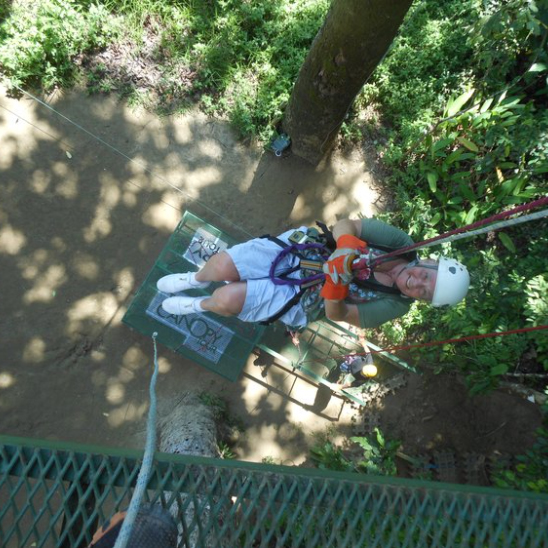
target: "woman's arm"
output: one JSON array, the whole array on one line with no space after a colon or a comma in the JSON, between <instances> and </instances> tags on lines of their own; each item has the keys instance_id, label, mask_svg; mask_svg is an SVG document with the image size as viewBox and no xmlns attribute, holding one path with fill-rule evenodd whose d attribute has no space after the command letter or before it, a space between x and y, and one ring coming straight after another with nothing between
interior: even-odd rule
<instances>
[{"instance_id":1,"label":"woman's arm","mask_svg":"<svg viewBox=\"0 0 548 548\"><path fill-rule=\"evenodd\" d=\"M348 304L343 300L337 300L325 299L325 313L327 318L333 321L343 321L355 326L360 327L358 310L356 305ZM337 222L334 226L332 232L333 236L336 240L341 236L347 234L358 237L361 232L361 220L344 219Z\"/></svg>"},{"instance_id":2,"label":"woman's arm","mask_svg":"<svg viewBox=\"0 0 548 548\"><path fill-rule=\"evenodd\" d=\"M332 232L334 239L336 240L344 234L349 234L360 238L361 230L361 220L344 219L337 222L334 226Z\"/></svg>"},{"instance_id":3,"label":"woman's arm","mask_svg":"<svg viewBox=\"0 0 548 548\"><path fill-rule=\"evenodd\" d=\"M354 304L349 304L342 300L331 300L325 299L325 314L328 319L338 322L343 321L355 326L360 327L360 320L357 306Z\"/></svg>"}]
</instances>

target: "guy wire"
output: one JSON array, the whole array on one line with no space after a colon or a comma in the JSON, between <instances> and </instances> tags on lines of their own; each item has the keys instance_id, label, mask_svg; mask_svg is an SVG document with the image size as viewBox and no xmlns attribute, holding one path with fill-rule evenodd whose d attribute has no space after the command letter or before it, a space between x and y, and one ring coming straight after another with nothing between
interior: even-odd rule
<instances>
[{"instance_id":1,"label":"guy wire","mask_svg":"<svg viewBox=\"0 0 548 548\"><path fill-rule=\"evenodd\" d=\"M198 204L211 213L252 238L250 233L229 219L198 199L193 197L189 194L173 184L163 176L154 174L150 169L136 160L82 126L57 110L49 104L21 88L4 75L0 75L2 79L2 83L7 82L13 87L37 103L43 106L87 135L121 156L127 160L137 165L153 178L155 178L166 184L181 194L187 199ZM62 139L57 139L46 131L32 123L0 103L1 108L52 138L57 142L63 143Z\"/></svg>"}]
</instances>

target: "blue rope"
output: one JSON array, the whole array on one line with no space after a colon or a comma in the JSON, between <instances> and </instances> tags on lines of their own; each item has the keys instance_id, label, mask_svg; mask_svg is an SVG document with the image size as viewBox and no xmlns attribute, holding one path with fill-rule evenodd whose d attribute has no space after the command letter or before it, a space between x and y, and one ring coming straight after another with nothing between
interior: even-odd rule
<instances>
[{"instance_id":1,"label":"blue rope","mask_svg":"<svg viewBox=\"0 0 548 548\"><path fill-rule=\"evenodd\" d=\"M126 548L128 542L131 535L136 517L149 479L154 457L156 437L156 413L157 403L155 390L159 367L158 366L156 337L159 334L155 331L152 336L154 347L154 371L151 378L149 390L150 396L150 405L147 423L147 434L142 464L136 481L136 485L133 495L114 548Z\"/></svg>"}]
</instances>

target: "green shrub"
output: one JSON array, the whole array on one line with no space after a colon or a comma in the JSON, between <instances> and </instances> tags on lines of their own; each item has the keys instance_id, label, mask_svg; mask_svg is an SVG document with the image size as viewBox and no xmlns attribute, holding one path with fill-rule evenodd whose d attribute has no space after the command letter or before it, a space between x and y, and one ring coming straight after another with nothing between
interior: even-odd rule
<instances>
[{"instance_id":1,"label":"green shrub","mask_svg":"<svg viewBox=\"0 0 548 548\"><path fill-rule=\"evenodd\" d=\"M111 17L103 6L92 4L85 12L72 0L43 0L29 5L17 4L13 6L11 14L0 26L0 68L17 86L39 85L46 89L69 85L73 81L75 74L74 57L79 53L105 46L119 31L119 21Z\"/></svg>"},{"instance_id":2,"label":"green shrub","mask_svg":"<svg viewBox=\"0 0 548 548\"><path fill-rule=\"evenodd\" d=\"M517 465L511 469L497 470L494 476L495 484L498 487L529 491L540 493L548 494L548 408L544 407L544 417L543 426L536 430L536 441L530 450L524 454L517 457Z\"/></svg>"},{"instance_id":3,"label":"green shrub","mask_svg":"<svg viewBox=\"0 0 548 548\"><path fill-rule=\"evenodd\" d=\"M281 117L292 87L312 41L322 23L329 6L329 0L283 0L276 2L261 0L246 1L230 0L179 2L169 6L158 0L148 0L145 6L141 0L108 0L107 4L110 9L129 15L138 29L153 15L159 20L155 24L160 34L161 49L164 53L164 59L159 60L159 68L165 75L171 65L180 63L193 71L192 85L187 89L178 91L199 98L207 113L228 118L241 136L246 139L257 138L267 142Z\"/></svg>"},{"instance_id":4,"label":"green shrub","mask_svg":"<svg viewBox=\"0 0 548 548\"><path fill-rule=\"evenodd\" d=\"M353 437L349 439L362 450L358 457L351 458L345 454L342 448L333 443L328 435L311 448L311 458L317 464L319 468L340 471L350 471L380 475L396 475L395 455L402 444L399 440L387 440L379 429L375 427L373 435L361 437Z\"/></svg>"},{"instance_id":5,"label":"green shrub","mask_svg":"<svg viewBox=\"0 0 548 548\"><path fill-rule=\"evenodd\" d=\"M499 88L504 81L515 86L521 79L527 86L536 80L539 72L546 72L548 65L548 53L546 46L548 19L548 9L544 0L510 0L506 1L477 2L481 17L470 26L471 34L471 43L474 52L472 62L481 78L482 87L488 94ZM542 93L546 95L545 82L540 82L543 88Z\"/></svg>"},{"instance_id":6,"label":"green shrub","mask_svg":"<svg viewBox=\"0 0 548 548\"><path fill-rule=\"evenodd\" d=\"M364 88L357 101L358 108L363 108L371 102L378 103L385 123L396 131L389 138L405 145L416 139L438 113L451 91L462 89L467 85L470 70L468 60L472 50L467 40L466 22L473 17L471 1L446 2L442 0L422 0L413 5L387 55Z\"/></svg>"},{"instance_id":7,"label":"green shrub","mask_svg":"<svg viewBox=\"0 0 548 548\"><path fill-rule=\"evenodd\" d=\"M548 165L548 114L546 108L546 44L548 11L527 0L481 2L475 1L446 2L426 0L415 5L406 20L400 36L359 100L374 100L385 121L386 144L379 151L391 173L388 179L394 191L397 206L391 217L419 241L487 217L545 194ZM398 322L382 328L385 335L398 342L439 340L506 330L546 323L545 301L542 297L548 269L546 221L537 221L433 249L460 258L471 269L472 287L466 303L444 311L418 306ZM515 370L524 352L531 351L541 365L548 369L547 334L538 332L425 349L416 355L465 372L472 393L495 387L503 374Z\"/></svg>"},{"instance_id":8,"label":"green shrub","mask_svg":"<svg viewBox=\"0 0 548 548\"><path fill-rule=\"evenodd\" d=\"M264 141L268 140L273 130L282 117L283 109L289 98L290 91L314 37L321 26L329 4L326 0L311 2L305 0L274 2L242 2L234 0L218 1L216 14L209 19L199 18L190 30L187 61L197 68L196 88L212 96L210 113L227 116L243 138L257 137Z\"/></svg>"}]
</instances>

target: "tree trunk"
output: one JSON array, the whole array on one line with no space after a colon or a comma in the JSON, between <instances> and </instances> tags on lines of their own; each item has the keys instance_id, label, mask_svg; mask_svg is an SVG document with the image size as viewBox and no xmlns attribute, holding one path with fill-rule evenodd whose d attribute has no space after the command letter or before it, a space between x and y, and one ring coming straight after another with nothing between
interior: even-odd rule
<instances>
[{"instance_id":1,"label":"tree trunk","mask_svg":"<svg viewBox=\"0 0 548 548\"><path fill-rule=\"evenodd\" d=\"M284 116L283 129L291 138L293 153L316 165L332 147L340 127L349 108L357 95L386 53L397 32L399 27L413 0L334 0L323 26L315 38L310 51L301 69Z\"/></svg>"}]
</instances>

